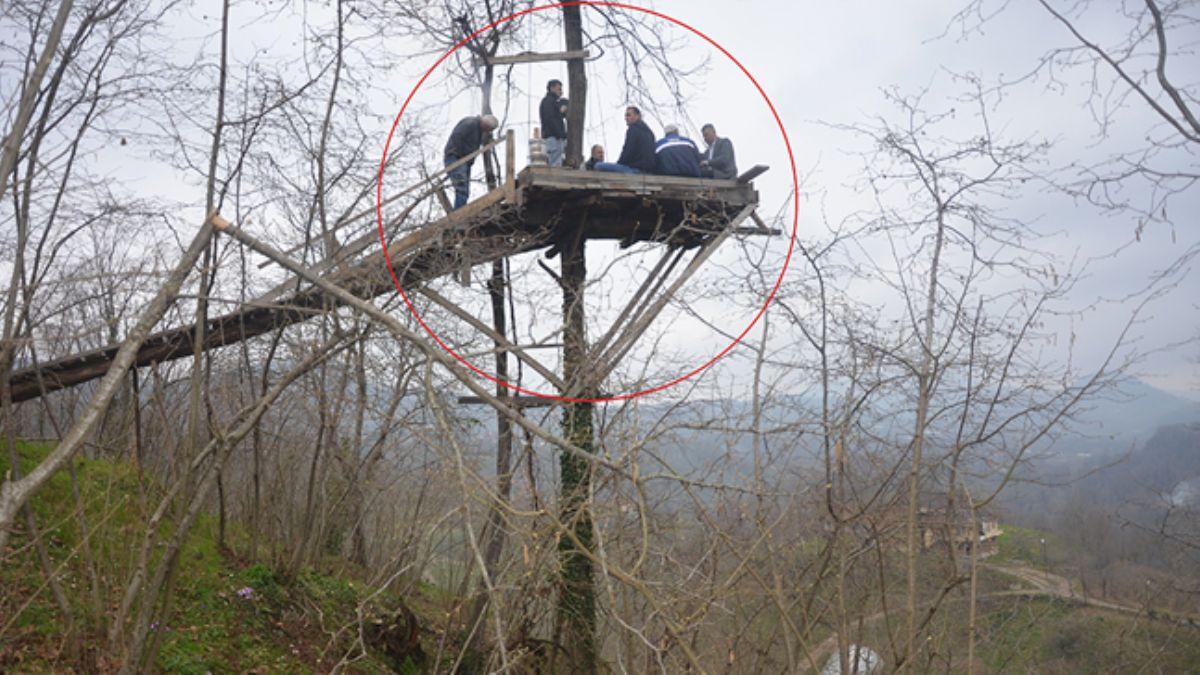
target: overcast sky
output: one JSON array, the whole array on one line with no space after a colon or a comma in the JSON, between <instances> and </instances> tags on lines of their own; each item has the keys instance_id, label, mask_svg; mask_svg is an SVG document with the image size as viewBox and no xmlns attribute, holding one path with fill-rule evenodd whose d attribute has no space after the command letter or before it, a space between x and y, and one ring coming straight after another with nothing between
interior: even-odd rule
<instances>
[{"instance_id":1,"label":"overcast sky","mask_svg":"<svg viewBox=\"0 0 1200 675\"><path fill-rule=\"evenodd\" d=\"M932 113L947 110L965 89L950 73L975 73L987 84L1031 71L1048 48L1072 44L1069 34L1039 7L1011 7L967 40L950 21L964 2L887 3L883 2L810 3L779 1L725 2L704 0L653 3L652 7L694 26L737 57L770 96L786 127L803 180L802 192L823 197L824 217L833 222L870 205L853 186L862 177L859 153L870 146L827 125L869 122L879 115L894 121L898 111L883 98L885 87L910 95L928 88L923 102ZM1144 287L1150 275L1199 240L1193 217L1200 205L1195 196L1173 203L1175 227L1151 226L1141 234L1141 240L1112 256L1111 252L1134 239L1135 216L1106 214L1051 192L1033 188L1017 202L1005 205L1007 214L1032 222L1044 238L1037 245L1077 264L1095 258L1064 308L1097 307L1051 329L1061 332L1060 357L1073 342L1077 365L1093 365L1106 351L1129 316L1131 304L1107 302ZM698 124L709 120L736 144L740 168L763 162L773 169L756 182L768 214L785 205L791 184L782 138L765 104L738 67L698 37L662 21L662 31L684 40L673 57L684 67L709 57L709 71L691 80L691 104L687 114L644 105L647 120L658 134L664 123L678 121L699 141ZM1048 91L1043 80L1016 86L989 112L995 133L1013 140L1033 136L1055 141L1048 166L1099 158L1138 141L1153 121L1141 105L1120 112L1106 144L1095 145L1096 124L1085 105L1089 92L1085 69L1065 73L1061 89ZM1200 335L1200 283L1193 273L1174 291L1151 306L1139 330L1138 350L1149 351ZM626 95L612 62L589 63L588 143L604 142L612 159L618 153L624 129L621 114ZM1156 386L1195 398L1200 390L1200 352L1195 344L1148 356L1136 373ZM685 317L677 317L672 331L697 359L729 341ZM565 69L554 63L515 68L516 84L540 94L548 77L565 79ZM1119 37L1129 26L1116 11L1086 15L1081 25L1092 35L1106 39ZM478 108L478 97L446 85L420 94L454 99L446 122ZM821 207L801 199L800 236L818 240L824 231ZM523 136L536 112L536 97L514 99L507 122ZM710 320L736 330L751 318L737 319L712 304ZM869 300L887 303L881 289L863 288ZM1176 72L1187 82L1189 60L1179 60ZM562 48L553 33L538 49ZM781 252L788 242L778 239L766 244ZM964 117L962 131L969 134L975 120ZM707 279L719 284L720 263ZM738 251L723 251L725 264Z\"/></svg>"},{"instance_id":2,"label":"overcast sky","mask_svg":"<svg viewBox=\"0 0 1200 675\"><path fill-rule=\"evenodd\" d=\"M862 177L861 153L871 144L830 126L898 119L896 109L884 99L885 88L912 95L927 88L924 104L932 113L949 109L964 90L951 74L973 72L987 84L1029 72L1048 48L1072 44L1070 35L1034 3L1015 3L992 20L982 33L964 39L949 22L966 0L916 3L674 0L644 4L689 24L723 46L753 74L776 107L791 141L802 178L799 233L808 242L827 235L826 226L872 206L856 184ZM1136 217L1108 214L1032 186L1027 195L1006 206L1007 214L1033 223L1045 237L1036 244L1068 260L1091 261L1086 278L1074 290L1064 309L1097 308L1047 329L1059 332L1058 358L1073 341L1078 365L1094 365L1129 316L1130 304L1104 302L1143 287L1151 274L1200 240L1193 214L1200 212L1198 191L1172 205L1174 228L1152 225L1116 256L1110 253L1134 239ZM640 103L656 134L666 122L677 122L699 142L699 123L711 122L736 145L740 168L766 163L772 169L756 181L766 215L788 211L791 179L781 134L761 97L739 69L704 40L663 20L655 28L678 41L672 62L686 68L708 60L708 69L687 81L689 106L685 113L628 98L614 53L590 63L586 143L603 143L615 159L625 132L621 114L626 102ZM1135 147L1153 120L1141 104L1120 112L1105 144L1096 144L1096 125L1086 106L1090 93L1083 69L1063 73L1063 86L1050 91L1041 80L1016 86L989 112L995 133L1010 138L1043 137L1056 142L1046 166L1083 162ZM301 34L325 23L315 16L329 9L302 3L264 23L258 8L234 5L235 61L252 54L268 69L293 60ZM750 313L711 301L699 303L700 318L675 313L664 318L662 344L683 373L729 342L705 322L736 332L750 320ZM1138 332L1142 352L1194 338L1200 333L1200 281L1194 273L1150 308ZM589 268L612 271L594 293L593 331L602 330L604 314L620 307L638 269L653 263L655 254L621 258L613 245L590 248ZM562 64L536 64L512 69L516 91L506 110L506 124L518 132L519 162L526 161L525 142L547 78L567 79ZM1150 355L1136 373L1153 384L1179 394L1200 398L1200 352L1195 344ZM437 58L427 43L395 41L386 48L410 60L362 106L390 120L417 79ZM453 79L435 78L417 95L412 108L447 133L456 119L478 111L478 93ZM193 203L202 190L194 176L183 180L136 159L132 147L105 154L132 186ZM545 275L535 269L532 255L516 264L535 271L524 293L529 306L517 310L524 340L543 336L558 312L558 301ZM193 6L181 15L177 47L181 60L212 53L214 17ZM698 287L721 287L755 252L728 245L697 280ZM1092 11L1080 25L1091 35L1114 40L1128 28L1123 16ZM543 24L536 40L520 49L562 49L561 29ZM882 288L866 286L854 289L866 301L887 307L895 301ZM429 168L439 165L444 133L423 140ZM1170 64L1182 82L1195 77L1196 57L1191 55ZM789 242L783 237L749 243L780 259ZM711 377L739 379L746 371L733 358ZM970 136L974 119L963 114L958 131ZM388 123L380 121L378 153ZM483 290L474 287L476 303L484 302ZM404 187L385 182L385 193ZM502 90L495 105L505 113ZM804 273L795 265L789 275Z\"/></svg>"}]
</instances>

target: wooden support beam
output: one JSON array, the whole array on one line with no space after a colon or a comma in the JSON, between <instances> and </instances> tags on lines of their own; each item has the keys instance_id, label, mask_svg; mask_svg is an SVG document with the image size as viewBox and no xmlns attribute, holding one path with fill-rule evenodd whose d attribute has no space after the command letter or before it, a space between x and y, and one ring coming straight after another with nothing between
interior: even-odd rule
<instances>
[{"instance_id":1,"label":"wooden support beam","mask_svg":"<svg viewBox=\"0 0 1200 675\"><path fill-rule=\"evenodd\" d=\"M610 341L624 322L630 319L636 320L639 315L632 315L644 296L653 297L681 259L684 253L683 249L667 249L650 272L604 335L593 344L591 359L603 353ZM662 273L665 266L666 272Z\"/></svg>"},{"instance_id":2,"label":"wooden support beam","mask_svg":"<svg viewBox=\"0 0 1200 675\"><path fill-rule=\"evenodd\" d=\"M520 408L532 408L551 407L560 403L556 399L531 396L517 395L519 396L512 396L498 397L513 407ZM489 404L489 402L478 396L459 396L457 403L464 405L478 405Z\"/></svg>"},{"instance_id":3,"label":"wooden support beam","mask_svg":"<svg viewBox=\"0 0 1200 675\"><path fill-rule=\"evenodd\" d=\"M440 184L434 188L434 193L439 203L447 215L453 211L453 205L446 194L442 186Z\"/></svg>"},{"instance_id":4,"label":"wooden support beam","mask_svg":"<svg viewBox=\"0 0 1200 675\"><path fill-rule=\"evenodd\" d=\"M589 374L598 383L616 368L619 362L662 310L679 289L704 263L729 235L738 224L752 213L756 205L752 204L743 208L718 236L705 244L674 282L643 310L636 319L626 327L605 353L589 355L589 362L593 364L593 369Z\"/></svg>"},{"instance_id":5,"label":"wooden support beam","mask_svg":"<svg viewBox=\"0 0 1200 675\"><path fill-rule=\"evenodd\" d=\"M421 287L418 292L469 325L492 339L498 350L502 349L513 354L535 371L548 380L552 385L561 389L565 386L561 379L554 373L526 352L524 348L511 343L506 336L473 316L458 305L441 295L431 288Z\"/></svg>"},{"instance_id":6,"label":"wooden support beam","mask_svg":"<svg viewBox=\"0 0 1200 675\"><path fill-rule=\"evenodd\" d=\"M506 195L506 199L513 200L516 194L516 160L515 137L514 131L510 129L506 133L505 176L504 188Z\"/></svg>"},{"instance_id":7,"label":"wooden support beam","mask_svg":"<svg viewBox=\"0 0 1200 675\"><path fill-rule=\"evenodd\" d=\"M587 58L591 55L587 49L579 50L540 53L530 52L523 52L518 54L502 56L490 56L486 58L486 65L510 65L552 61L568 61Z\"/></svg>"},{"instance_id":8,"label":"wooden support beam","mask_svg":"<svg viewBox=\"0 0 1200 675\"><path fill-rule=\"evenodd\" d=\"M761 165L755 165L751 168L737 177L736 182L740 184L747 184L755 178L769 170L769 166L759 164Z\"/></svg>"},{"instance_id":9,"label":"wooden support beam","mask_svg":"<svg viewBox=\"0 0 1200 675\"><path fill-rule=\"evenodd\" d=\"M746 234L764 234L770 236L774 236L782 234L782 230L768 227L755 210L750 216L757 226L756 228L740 227L735 230L735 234L745 233Z\"/></svg>"},{"instance_id":10,"label":"wooden support beam","mask_svg":"<svg viewBox=\"0 0 1200 675\"><path fill-rule=\"evenodd\" d=\"M777 236L783 233L782 229L765 227L749 227L744 226L735 228L732 233L735 235L750 235L773 236Z\"/></svg>"}]
</instances>

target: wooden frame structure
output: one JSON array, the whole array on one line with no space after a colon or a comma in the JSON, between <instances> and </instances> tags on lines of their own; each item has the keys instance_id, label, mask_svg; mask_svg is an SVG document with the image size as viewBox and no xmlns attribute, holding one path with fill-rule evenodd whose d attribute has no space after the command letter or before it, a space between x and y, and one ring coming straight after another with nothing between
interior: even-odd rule
<instances>
[{"instance_id":1,"label":"wooden frame structure","mask_svg":"<svg viewBox=\"0 0 1200 675\"><path fill-rule=\"evenodd\" d=\"M708 251L727 236L780 234L764 226L742 227L759 200L751 182L738 180L707 180L646 175L632 175L530 166L517 173L513 131L479 149L475 156L502 144L507 145L505 182L467 205L394 239L387 248L396 277L406 290L466 268L541 249L552 258L568 239L618 240L625 247L641 241L661 242L678 254L697 247ZM290 278L268 293L208 321L203 349L212 349L249 339L336 309L341 303L319 288ZM12 401L20 402L104 376L120 346L116 344L13 371L11 378ZM372 298L396 290L382 250L363 254L378 237L372 229L311 269L360 298ZM139 348L134 368L194 355L194 325L185 325L152 334ZM401 196L419 193L417 201L436 193L452 165L387 199L385 205L395 203ZM413 210L415 203L388 224L388 231L396 232ZM371 208L337 225L342 227L375 214ZM622 316L631 320L645 315L626 312ZM474 159L466 156L458 164Z\"/></svg>"}]
</instances>

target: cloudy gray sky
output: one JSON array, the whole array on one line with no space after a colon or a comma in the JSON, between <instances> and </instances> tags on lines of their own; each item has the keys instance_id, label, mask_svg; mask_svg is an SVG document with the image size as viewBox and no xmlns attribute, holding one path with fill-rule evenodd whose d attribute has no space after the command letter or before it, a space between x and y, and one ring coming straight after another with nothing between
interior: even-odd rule
<instances>
[{"instance_id":1,"label":"cloudy gray sky","mask_svg":"<svg viewBox=\"0 0 1200 675\"><path fill-rule=\"evenodd\" d=\"M953 107L965 89L952 74L973 73L988 84L1029 72L1048 49L1072 44L1070 35L1040 8L1017 2L967 38L951 21L967 0L909 3L671 0L644 4L688 23L725 47L753 74L774 104L790 137L801 179L799 234L805 241L820 241L829 226L872 206L861 189L862 158L871 144L832 126L897 120L897 109L885 100L885 88L909 95L925 90L923 103L932 113ZM1097 363L1129 316L1130 302L1109 302L1145 286L1150 275L1200 241L1192 214L1200 212L1198 190L1172 204L1173 227L1151 224L1133 241L1138 222L1133 215L1105 213L1033 184L1020 199L1004 204L1006 214L1031 223L1043 236L1036 244L1064 259L1089 262L1085 276L1061 308L1088 311L1045 327L1059 337L1046 348L1059 359L1073 343L1075 363L1086 366ZM656 133L665 122L680 122L698 140L698 124L709 120L736 143L740 167L768 163L772 170L756 181L766 214L789 213L791 180L781 134L758 92L735 65L697 36L659 20L653 28L677 40L672 62L687 68L707 60L708 69L687 81L688 108L685 112L629 98L614 54L590 63L587 141L604 143L615 158L624 132L621 114L625 102L641 103ZM1056 143L1046 159L1046 167L1083 163L1137 147L1154 120L1140 104L1118 111L1106 141L1097 142L1086 70L1060 71L1060 85L1049 89L1044 78L1014 86L988 110L995 133L1010 138L1045 138ZM294 61L301 36L321 25L324 8L302 3L265 21L257 8L234 6L235 59L245 61L252 55L267 69ZM663 318L661 347L671 358L667 371L685 372L729 341L712 326L737 333L750 319L750 311L711 300L697 303L698 317L675 312ZM1200 285L1194 273L1149 308L1137 330L1139 351L1148 351L1196 338L1200 331ZM379 153L388 122L420 75L437 59L428 42L388 42L387 49L407 59L363 106L380 116ZM620 307L630 283L656 254L621 257L613 246L592 247L590 269L611 271L597 286L593 331L602 330L604 315ZM1194 343L1149 355L1138 367L1139 376L1166 390L1195 397L1200 390L1200 352ZM105 155L131 186L195 203L197 180L163 172L132 147ZM434 78L416 97L412 110L445 131L461 116L478 111L478 94L454 79ZM513 68L514 93L506 119L523 149L546 79L566 76L561 64L538 64ZM545 336L555 323L559 300L529 255L514 267L532 270L518 318L525 341ZM181 60L212 53L214 18L195 6L179 17L177 49ZM697 280L698 288L719 287L757 251L727 246ZM1127 20L1105 2L1080 23L1087 34L1114 41L1127 30ZM851 289L863 299L894 313L900 309L889 290L867 284ZM560 30L546 24L522 49L562 49ZM717 381L743 378L746 365L734 357L710 376ZM788 246L785 237L748 243L766 249L768 260L779 260ZM429 167L438 166L443 137L433 134L423 142ZM1171 63L1182 82L1195 75L1194 55ZM951 131L968 137L977 119L963 114ZM481 290L458 292L483 310ZM878 254L882 241L866 242L862 256ZM403 187L385 182L385 193ZM795 265L788 277L804 272Z\"/></svg>"},{"instance_id":2,"label":"cloudy gray sky","mask_svg":"<svg viewBox=\"0 0 1200 675\"><path fill-rule=\"evenodd\" d=\"M860 151L869 150L869 143L828 126L897 118L897 109L884 99L885 87L910 95L927 89L923 102L931 112L947 111L966 90L951 74L975 73L986 85L1028 73L1048 49L1072 44L1070 34L1039 7L1010 7L966 39L952 20L964 2L883 3L879 2L816 3L775 1L727 2L703 0L646 5L684 21L722 45L749 69L773 101L787 129L803 179L799 233L812 241L824 235L826 225L870 206L856 184L862 177ZM1029 222L1042 237L1036 245L1078 265L1088 260L1087 273L1060 309L1091 308L1082 315L1047 326L1061 338L1046 348L1063 359L1072 344L1075 363L1087 367L1103 356L1130 315L1131 303L1113 301L1145 286L1150 276L1200 240L1191 215L1200 205L1195 195L1173 202L1174 227L1151 225L1134 241L1138 222L1134 215L1106 213L1033 185L1020 199L1003 205L1006 214ZM785 207L791 181L781 136L765 104L741 71L702 39L662 21L662 33L680 37L682 45L673 56L684 67L709 57L708 71L690 80L688 113L645 105L648 120L657 132L666 121L711 122L736 143L740 167L768 163L773 169L757 181L766 213ZM1050 89L1043 77L1013 87L988 110L995 134L1014 140L1030 137L1055 141L1044 167L1086 162L1136 147L1155 120L1141 104L1117 112L1107 140L1097 144L1087 70L1060 72L1061 85ZM1200 335L1200 284L1194 274L1148 308L1138 329L1137 349L1148 352ZM610 61L589 63L588 142L603 142L615 156L623 134L621 111L626 98L620 74ZM1172 392L1195 396L1200 389L1200 353L1194 343L1147 356L1136 369L1140 377ZM729 341L687 317L675 317L671 332L685 353L697 358ZM1093 36L1107 40L1119 38L1129 24L1112 6L1084 15L1081 26ZM515 84L540 94L546 78L565 74L559 65L542 64L515 69ZM420 94L454 99L444 114L447 121L474 110L479 101L468 91L458 96L454 84ZM515 99L507 122L523 136L536 112L536 99ZM736 330L747 322L718 305L710 305L708 321ZM863 297L884 306L893 301L882 288L863 287ZM707 281L718 284L720 272L739 252L725 250ZM965 135L976 134L977 119L964 115L959 129ZM561 48L561 39L552 33L538 48ZM1188 59L1173 64L1186 82ZM765 245L780 253L787 243L779 238Z\"/></svg>"}]
</instances>

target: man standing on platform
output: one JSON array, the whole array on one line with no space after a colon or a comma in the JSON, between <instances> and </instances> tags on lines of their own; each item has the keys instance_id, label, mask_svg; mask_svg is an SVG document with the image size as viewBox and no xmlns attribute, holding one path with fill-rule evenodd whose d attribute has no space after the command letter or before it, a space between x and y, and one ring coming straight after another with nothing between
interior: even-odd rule
<instances>
[{"instance_id":1,"label":"man standing on platform","mask_svg":"<svg viewBox=\"0 0 1200 675\"><path fill-rule=\"evenodd\" d=\"M655 146L655 136L648 126L643 122L640 109L635 106L627 106L625 113L625 119L627 126L627 132L621 154L616 163L600 162L595 165L595 170L630 174L653 173L656 165Z\"/></svg>"},{"instance_id":2,"label":"man standing on platform","mask_svg":"<svg viewBox=\"0 0 1200 675\"><path fill-rule=\"evenodd\" d=\"M733 179L737 178L737 170L733 146L729 139L718 137L714 127L710 122L702 126L702 134L707 146L702 158L701 167L703 176L708 178Z\"/></svg>"},{"instance_id":3,"label":"man standing on platform","mask_svg":"<svg viewBox=\"0 0 1200 675\"><path fill-rule=\"evenodd\" d=\"M566 101L562 98L563 88L561 81L552 78L547 84L547 93L540 103L539 111L542 137L544 141L550 167L559 167L563 165L565 149L567 140L566 119Z\"/></svg>"},{"instance_id":4,"label":"man standing on platform","mask_svg":"<svg viewBox=\"0 0 1200 675\"><path fill-rule=\"evenodd\" d=\"M469 116L460 120L454 128L444 148L444 166L448 166L472 154L483 145L491 131L498 127L498 118L489 114L478 116ZM455 191L454 210L466 205L469 197L470 179L470 172L474 157L448 173Z\"/></svg>"}]
</instances>

